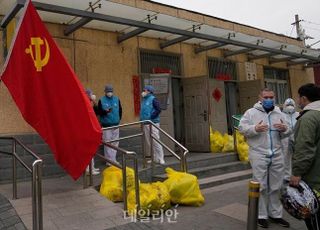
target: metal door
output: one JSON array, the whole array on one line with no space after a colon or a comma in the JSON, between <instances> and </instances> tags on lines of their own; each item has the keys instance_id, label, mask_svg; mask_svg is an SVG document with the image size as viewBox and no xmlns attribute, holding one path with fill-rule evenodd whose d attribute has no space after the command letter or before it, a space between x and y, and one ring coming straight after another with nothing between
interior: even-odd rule
<instances>
[{"instance_id":1,"label":"metal door","mask_svg":"<svg viewBox=\"0 0 320 230\"><path fill-rule=\"evenodd\" d=\"M175 139L179 142L184 144L185 143L184 138L184 131L183 133L184 122L183 95L183 89L181 81L181 78L173 77L171 79L172 87L173 113L174 127Z\"/></svg>"},{"instance_id":2,"label":"metal door","mask_svg":"<svg viewBox=\"0 0 320 230\"><path fill-rule=\"evenodd\" d=\"M242 114L248 109L252 107L259 99L260 89L261 91L262 85L261 80L254 80L252 81L244 81L238 82L239 95L240 111Z\"/></svg>"},{"instance_id":3,"label":"metal door","mask_svg":"<svg viewBox=\"0 0 320 230\"><path fill-rule=\"evenodd\" d=\"M210 119L210 123L213 129L218 131L223 134L228 132L227 131L228 127L227 119L226 98L225 89L225 85L224 81L223 81L212 79L209 80L210 84L209 92L210 98L209 102L210 104L210 108L211 114Z\"/></svg>"},{"instance_id":4,"label":"metal door","mask_svg":"<svg viewBox=\"0 0 320 230\"><path fill-rule=\"evenodd\" d=\"M207 76L203 77L199 77L187 78L183 79L183 89L184 105L185 137L185 144L189 151L204 152L208 152L210 147L209 138L209 125L208 102L208 77Z\"/></svg>"},{"instance_id":5,"label":"metal door","mask_svg":"<svg viewBox=\"0 0 320 230\"><path fill-rule=\"evenodd\" d=\"M239 114L239 103L238 88L237 82L225 81L225 85L226 105L227 116L228 126L228 134L232 134L233 130L233 126L232 115L236 115Z\"/></svg>"},{"instance_id":6,"label":"metal door","mask_svg":"<svg viewBox=\"0 0 320 230\"><path fill-rule=\"evenodd\" d=\"M155 90L155 95L160 102L161 111L160 116L160 127L169 134L173 137L174 137L174 129L173 114L172 97L171 80L171 76L168 74L144 74L146 75L141 75L142 79L141 83L143 88L145 84L150 84L154 86ZM168 140L168 138L162 135L161 134L161 139L166 145L172 149L174 148L174 145L172 141Z\"/></svg>"}]
</instances>

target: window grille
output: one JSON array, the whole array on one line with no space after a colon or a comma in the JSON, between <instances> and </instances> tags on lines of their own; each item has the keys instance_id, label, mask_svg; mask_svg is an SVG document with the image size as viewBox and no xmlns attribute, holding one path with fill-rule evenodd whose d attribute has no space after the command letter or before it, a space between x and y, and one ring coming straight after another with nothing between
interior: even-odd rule
<instances>
[{"instance_id":1,"label":"window grille","mask_svg":"<svg viewBox=\"0 0 320 230\"><path fill-rule=\"evenodd\" d=\"M180 76L182 75L181 60L181 55L179 54L175 54L160 52L152 51L140 50L140 72L143 73L154 73L154 69L157 69L161 71L170 70L171 74Z\"/></svg>"},{"instance_id":2,"label":"window grille","mask_svg":"<svg viewBox=\"0 0 320 230\"><path fill-rule=\"evenodd\" d=\"M224 60L216 58L209 58L208 60L209 78L212 78L220 80L237 80L237 74L236 67L236 63L228 60Z\"/></svg>"},{"instance_id":3,"label":"window grille","mask_svg":"<svg viewBox=\"0 0 320 230\"><path fill-rule=\"evenodd\" d=\"M275 93L276 95L275 103L279 105L279 104L283 104L283 103L289 96L289 91L288 70L284 70L272 68L264 68L264 75L265 87L272 89Z\"/></svg>"}]
</instances>

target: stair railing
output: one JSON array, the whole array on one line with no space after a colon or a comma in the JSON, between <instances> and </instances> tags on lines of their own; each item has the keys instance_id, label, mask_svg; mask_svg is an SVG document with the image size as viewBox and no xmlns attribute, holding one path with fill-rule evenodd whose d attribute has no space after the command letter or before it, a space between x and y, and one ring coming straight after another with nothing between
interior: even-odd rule
<instances>
[{"instance_id":1,"label":"stair railing","mask_svg":"<svg viewBox=\"0 0 320 230\"><path fill-rule=\"evenodd\" d=\"M41 158L38 156L30 149L21 142L21 141L14 137L0 137L0 140L12 140L12 152L8 152L0 150L0 154L11 155L12 157L12 173L13 195L13 199L17 199L17 160L32 176L32 206L33 226L33 230L43 230L43 221L42 198L42 166L43 162ZM35 159L32 164L32 167L29 167L23 159L17 155L17 145L21 146L25 152L32 156Z\"/></svg>"},{"instance_id":2,"label":"stair railing","mask_svg":"<svg viewBox=\"0 0 320 230\"><path fill-rule=\"evenodd\" d=\"M137 134L125 136L111 141L108 141L108 143L111 143L134 138L138 137L142 137L142 143L143 149L142 147L143 160L144 158L143 165L145 169L147 164L147 159L145 153L144 144L145 134L143 128L144 125L149 125L150 131L150 143L151 153L153 153L153 141L157 142L158 143L162 146L172 155L180 162L180 167L181 171L186 172L187 172L187 162L186 157L189 151L180 143L172 137L172 136L149 120L144 120L146 121L141 121L123 124L116 126L111 127L103 128L103 130L109 130L111 129L127 127L139 125L141 126L141 132ZM178 155L177 153L164 143L158 138L153 135L152 134L152 128L156 128L160 133L161 134L165 136L170 140L177 146L182 150L182 154ZM151 154L151 159L153 162L153 154Z\"/></svg>"},{"instance_id":3,"label":"stair railing","mask_svg":"<svg viewBox=\"0 0 320 230\"><path fill-rule=\"evenodd\" d=\"M116 146L111 143L138 137L142 137L142 146L144 146L144 140L145 134L143 130L143 125L149 125L150 131L151 153L153 153L153 146L153 140L157 142L170 152L173 156L179 160L180 162L181 171L187 172L187 164L186 157L188 150L181 144L172 137L166 132L162 129L158 127L151 121L147 120L148 121L143 121L128 123L110 127L102 128L102 130L109 130L138 125L142 126L141 127L141 133L130 135L106 142L102 141L103 145L116 150L122 154L122 166L116 162L109 159L98 153L96 155L104 161L122 170L123 180L123 189L124 209L125 213L128 209L127 196L127 167L126 169L128 159L132 159L134 164L133 168L134 172L136 206L137 212L137 218L139 218L138 214L140 209L139 181L138 162L137 154L132 151L128 151L122 148ZM182 153L179 157L176 153L160 140L151 133L153 127L159 130L161 134L165 135L168 138L180 148L184 151ZM92 186L93 184L91 162L89 165L89 174L90 180L89 185ZM84 172L84 188L88 187L87 186L87 177ZM142 148L143 152L144 163L144 167L146 167L146 158L144 148ZM153 162L153 154L152 154L151 158ZM154 167L154 164L151 165Z\"/></svg>"},{"instance_id":4,"label":"stair railing","mask_svg":"<svg viewBox=\"0 0 320 230\"><path fill-rule=\"evenodd\" d=\"M139 213L140 207L139 183L138 166L138 162L137 157L135 152L125 150L122 148L115 146L108 142L102 141L103 145L113 149L122 154L122 165L116 162L109 159L98 153L94 156L96 156L100 158L105 162L118 168L122 170L123 186L124 211L127 213L128 210L127 193L128 188L127 183L127 162L128 158L133 160L134 180L135 187L136 205L137 213ZM89 185L92 186L93 184L92 172L91 163L89 165ZM83 175L84 188L88 188L87 176L85 172Z\"/></svg>"}]
</instances>

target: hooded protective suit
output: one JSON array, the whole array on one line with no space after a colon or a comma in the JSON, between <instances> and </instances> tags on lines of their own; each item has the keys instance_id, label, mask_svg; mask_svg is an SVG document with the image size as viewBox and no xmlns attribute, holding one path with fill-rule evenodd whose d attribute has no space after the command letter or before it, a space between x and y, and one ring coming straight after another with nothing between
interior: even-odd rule
<instances>
[{"instance_id":1,"label":"hooded protective suit","mask_svg":"<svg viewBox=\"0 0 320 230\"><path fill-rule=\"evenodd\" d=\"M288 180L289 180L291 175L292 159L293 147L294 135L293 133L288 137L282 139L282 143L284 155L284 178ZM296 106L294 100L290 98L286 99L283 105L283 114L285 117L286 121L291 129L293 130L297 120L296 119L299 115L299 114L296 110Z\"/></svg>"},{"instance_id":2,"label":"hooded protective suit","mask_svg":"<svg viewBox=\"0 0 320 230\"><path fill-rule=\"evenodd\" d=\"M272 125L279 123L285 123L285 119L279 108L276 105L273 110L267 113L262 106L261 102L257 102L252 109L247 110L241 119L239 125L239 131L246 137L249 147L249 157L253 172L253 180L254 180L260 183L259 214L258 219L268 219L268 216L275 218L282 218L282 206L279 198L279 194L283 179L284 169L282 145L281 144L281 139L291 134L291 130L288 126L285 132L280 132ZM257 132L254 127L261 122L268 125L268 131L264 132Z\"/></svg>"}]
</instances>

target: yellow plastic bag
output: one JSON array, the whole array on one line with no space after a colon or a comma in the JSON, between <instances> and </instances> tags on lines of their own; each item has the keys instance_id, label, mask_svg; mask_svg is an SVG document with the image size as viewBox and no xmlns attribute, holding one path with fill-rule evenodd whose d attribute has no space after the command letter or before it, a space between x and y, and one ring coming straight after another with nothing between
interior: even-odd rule
<instances>
[{"instance_id":1,"label":"yellow plastic bag","mask_svg":"<svg viewBox=\"0 0 320 230\"><path fill-rule=\"evenodd\" d=\"M236 131L237 150L239 157L240 161L249 162L249 157L248 159L249 151L249 147L245 140L245 137L238 131Z\"/></svg>"},{"instance_id":2,"label":"yellow plastic bag","mask_svg":"<svg viewBox=\"0 0 320 230\"><path fill-rule=\"evenodd\" d=\"M221 152L224 144L223 141L223 137L220 132L216 131L213 131L211 127L210 128L210 148L211 152L216 153Z\"/></svg>"},{"instance_id":3,"label":"yellow plastic bag","mask_svg":"<svg viewBox=\"0 0 320 230\"><path fill-rule=\"evenodd\" d=\"M140 183L139 187L140 189L140 208L139 214L142 216L149 216L154 213L160 213L159 210L163 210L164 211L171 207L170 201L170 197L169 192L166 186L161 182L156 182L154 183ZM133 216L136 211L136 200L135 191L136 190L132 189L129 191L128 198L128 214Z\"/></svg>"},{"instance_id":4,"label":"yellow plastic bag","mask_svg":"<svg viewBox=\"0 0 320 230\"><path fill-rule=\"evenodd\" d=\"M168 179L164 181L164 183L167 187L169 191L171 198L171 202L176 204L180 204L194 206L201 206L204 202L204 197L202 196L196 176L186 173L176 171L171 168L166 168Z\"/></svg>"},{"instance_id":5,"label":"yellow plastic bag","mask_svg":"<svg viewBox=\"0 0 320 230\"><path fill-rule=\"evenodd\" d=\"M234 151L234 141L233 136L226 134L224 134L223 139L223 145L224 143L222 150L222 152L230 152Z\"/></svg>"},{"instance_id":6,"label":"yellow plastic bag","mask_svg":"<svg viewBox=\"0 0 320 230\"><path fill-rule=\"evenodd\" d=\"M103 171L103 175L102 182L100 188L100 194L104 196L110 200L114 202L123 201L123 190L122 185L123 187L122 178L123 180L122 174L122 170L114 166L110 166ZM133 188L134 188L134 173L133 169L127 167L127 185L128 189Z\"/></svg>"},{"instance_id":7,"label":"yellow plastic bag","mask_svg":"<svg viewBox=\"0 0 320 230\"><path fill-rule=\"evenodd\" d=\"M236 138L237 144L245 142L245 139L243 135L237 130L235 131L236 133Z\"/></svg>"},{"instance_id":8,"label":"yellow plastic bag","mask_svg":"<svg viewBox=\"0 0 320 230\"><path fill-rule=\"evenodd\" d=\"M245 142L238 144L237 147L239 157L240 161L248 162L249 160L248 158L249 148L248 144Z\"/></svg>"}]
</instances>

